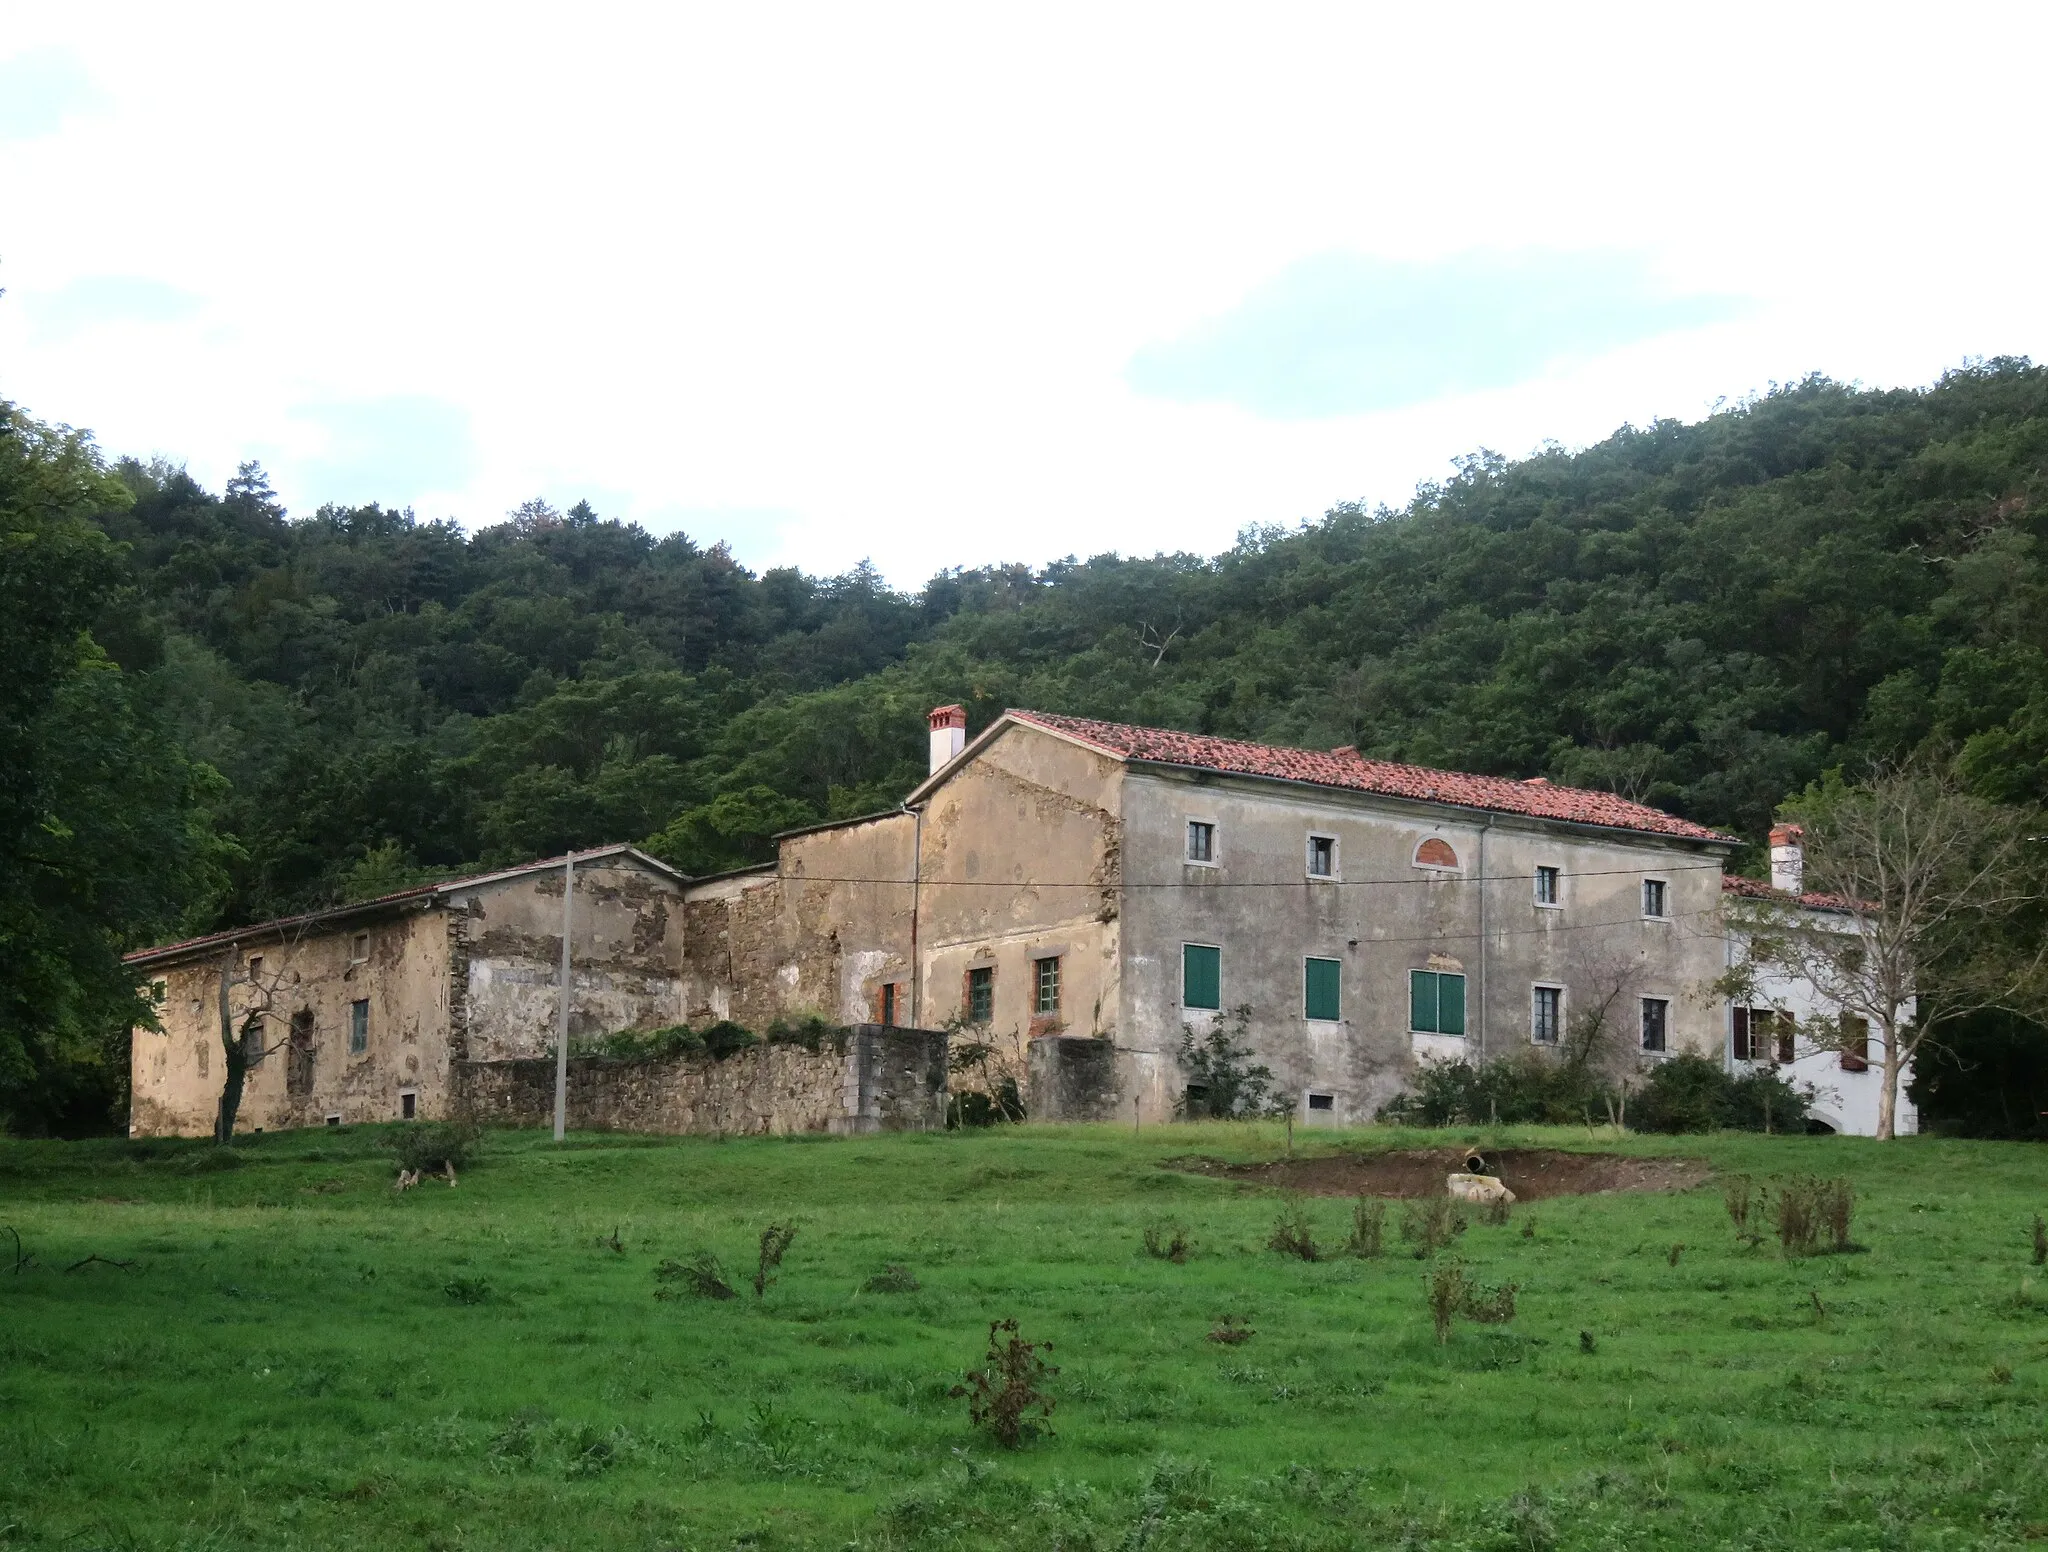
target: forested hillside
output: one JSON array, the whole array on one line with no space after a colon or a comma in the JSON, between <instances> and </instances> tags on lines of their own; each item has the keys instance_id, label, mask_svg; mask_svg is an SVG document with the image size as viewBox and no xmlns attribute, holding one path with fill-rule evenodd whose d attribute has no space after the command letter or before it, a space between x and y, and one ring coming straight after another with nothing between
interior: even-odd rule
<instances>
[{"instance_id":1,"label":"forested hillside","mask_svg":"<svg viewBox=\"0 0 2048 1552\"><path fill-rule=\"evenodd\" d=\"M253 467L216 495L173 467L123 461L85 480L74 503L100 535L89 636L122 669L141 739L160 738L202 842L188 871L180 928L248 921L468 867L613 840L639 840L693 873L762 859L774 830L894 804L923 771L925 709L964 700L977 727L1007 704L1322 746L1354 741L1371 755L1615 789L1695 819L1759 837L1776 804L1830 767L1948 741L1986 796L2040 802L2048 734L2048 370L2003 359L1952 373L1931 390L1866 392L1815 378L1688 425L1668 422L1516 461L1479 453L1399 510L1339 506L1312 525L1249 530L1222 556L1114 557L948 573L902 595L865 570L834 578L740 568L721 547L535 503L476 533L375 506L287 515ZM170 929L167 907L121 927L129 936ZM23 447L41 431L11 411L7 434ZM10 513L32 497L0 491Z\"/></svg>"}]
</instances>

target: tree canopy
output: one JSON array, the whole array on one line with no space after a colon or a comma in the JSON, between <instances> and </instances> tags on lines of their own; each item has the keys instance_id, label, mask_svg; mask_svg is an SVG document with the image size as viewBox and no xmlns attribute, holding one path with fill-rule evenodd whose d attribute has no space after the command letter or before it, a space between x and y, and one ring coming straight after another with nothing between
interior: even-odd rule
<instances>
[{"instance_id":1,"label":"tree canopy","mask_svg":"<svg viewBox=\"0 0 2048 1552\"><path fill-rule=\"evenodd\" d=\"M1610 789L1760 840L1776 806L1829 771L1947 745L1981 796L2033 806L2048 793L2048 370L2006 358L1955 370L1929 389L1870 391L1814 377L1688 423L1665 421L1516 460L1479 452L1399 509L1339 505L1313 523L1248 529L1221 555L1116 556L949 571L902 593L864 566L836 578L741 567L725 548L535 501L476 533L374 504L289 516L252 464L216 494L168 463L99 463L86 442L13 416L5 580L33 650L7 639L6 736L50 747L57 686L118 697L137 737L162 740L151 791L115 798L199 827L199 872L120 884L108 941L131 942L167 923L225 927L461 870L615 840L642 841L693 874L765 859L775 830L894 805L923 772L927 708L961 700L978 726L1007 704L1178 727ZM7 752L6 835L36 833L26 781L70 780L14 745ZM18 548L15 514L35 505L49 515Z\"/></svg>"}]
</instances>

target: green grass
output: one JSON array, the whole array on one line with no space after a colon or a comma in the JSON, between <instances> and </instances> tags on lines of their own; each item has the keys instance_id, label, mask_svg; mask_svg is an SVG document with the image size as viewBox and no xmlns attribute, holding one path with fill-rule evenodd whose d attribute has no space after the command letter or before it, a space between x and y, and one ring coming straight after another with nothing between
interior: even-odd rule
<instances>
[{"instance_id":1,"label":"green grass","mask_svg":"<svg viewBox=\"0 0 2048 1552\"><path fill-rule=\"evenodd\" d=\"M1387 1258L1303 1263L1263 1249L1280 1204L1272 1194L1158 1167L1175 1154L1275 1157L1277 1128L1216 1125L1129 1132L1075 1127L847 1140L663 1140L492 1134L456 1189L433 1180L400 1197L377 1129L267 1135L222 1157L204 1144L0 1143L0 1222L17 1227L36 1264L17 1276L0 1233L0 1547L785 1547L1254 1548L2005 1547L2048 1533L2048 1275L2030 1266L2029 1220L2048 1206L2040 1149L1929 1140L1635 1138L1602 1147L1707 1155L1723 1172L1848 1174L1858 1190L1857 1254L1795 1259L1735 1240L1719 1192L1559 1199L1518 1208L1507 1226L1472 1225L1455 1250L1484 1282L1520 1284L1518 1317L1434 1343L1419 1263L1389 1229ZM982 1354L988 1321L1009 1316L1053 1345L1056 1435L1011 1453L972 1433L951 1387ZM656 1300L658 1263L718 1254L740 1298ZM1303 1146L1517 1141L1593 1147L1585 1131L1418 1134L1372 1130ZM748 1286L758 1231L776 1219L799 1225L779 1279L759 1301ZM1197 1243L1185 1266L1145 1256L1144 1228L1185 1223ZM889 1262L914 1271L918 1292L860 1291ZM1321 1239L1342 1242L1346 1203L1309 1202ZM1241 1347L1205 1340L1225 1313L1257 1330ZM91 1254L135 1264L63 1269Z\"/></svg>"}]
</instances>

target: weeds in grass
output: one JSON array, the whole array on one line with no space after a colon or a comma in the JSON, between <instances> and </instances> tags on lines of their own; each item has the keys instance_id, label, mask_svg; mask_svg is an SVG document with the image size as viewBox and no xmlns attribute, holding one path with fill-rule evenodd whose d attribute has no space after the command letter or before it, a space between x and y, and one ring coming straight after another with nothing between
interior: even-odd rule
<instances>
[{"instance_id":1,"label":"weeds in grass","mask_svg":"<svg viewBox=\"0 0 2048 1552\"><path fill-rule=\"evenodd\" d=\"M1534 1218L1525 1220L1521 1231L1521 1237L1532 1241L1536 1236L1536 1226Z\"/></svg>"},{"instance_id":2,"label":"weeds in grass","mask_svg":"<svg viewBox=\"0 0 2048 1552\"><path fill-rule=\"evenodd\" d=\"M1039 1389L1040 1383L1060 1372L1040 1355L1053 1349L1050 1341L1028 1342L1021 1339L1017 1320L1010 1318L990 1323L985 1367L967 1372L965 1384L955 1384L947 1394L968 1399L971 1425L988 1431L1004 1448L1015 1449L1034 1436L1053 1434L1049 1421L1056 1401Z\"/></svg>"},{"instance_id":3,"label":"weeds in grass","mask_svg":"<svg viewBox=\"0 0 2048 1552\"><path fill-rule=\"evenodd\" d=\"M1361 1196L1354 1202L1351 1234L1344 1247L1347 1254L1358 1258L1375 1259L1382 1255L1386 1208L1384 1201Z\"/></svg>"},{"instance_id":4,"label":"weeds in grass","mask_svg":"<svg viewBox=\"0 0 2048 1552\"><path fill-rule=\"evenodd\" d=\"M1851 1181L1845 1176L1816 1183L1818 1215L1828 1233L1830 1249L1836 1253L1846 1253L1854 1248L1850 1235L1854 1211L1854 1193Z\"/></svg>"},{"instance_id":5,"label":"weeds in grass","mask_svg":"<svg viewBox=\"0 0 2048 1552\"><path fill-rule=\"evenodd\" d=\"M1993 1385L2009 1385L2013 1383L2013 1372L2009 1365L2002 1364L1995 1364L1989 1372L1988 1379Z\"/></svg>"},{"instance_id":6,"label":"weeds in grass","mask_svg":"<svg viewBox=\"0 0 2048 1552\"><path fill-rule=\"evenodd\" d=\"M1582 1329L1579 1333L1578 1341L1580 1350L1583 1354L1592 1355L1597 1352L1597 1341L1592 1331Z\"/></svg>"},{"instance_id":7,"label":"weeds in grass","mask_svg":"<svg viewBox=\"0 0 2048 1552\"><path fill-rule=\"evenodd\" d=\"M1456 1236L1465 1232L1467 1224L1464 1214L1448 1196L1437 1196L1410 1203L1404 1212L1400 1233L1403 1240L1416 1245L1416 1258L1425 1260L1451 1243Z\"/></svg>"},{"instance_id":8,"label":"weeds in grass","mask_svg":"<svg viewBox=\"0 0 2048 1552\"><path fill-rule=\"evenodd\" d=\"M764 1297L766 1288L775 1280L774 1275L795 1236L795 1226L770 1224L760 1235L757 1269L752 1281L757 1298Z\"/></svg>"},{"instance_id":9,"label":"weeds in grass","mask_svg":"<svg viewBox=\"0 0 2048 1552\"><path fill-rule=\"evenodd\" d=\"M1774 1204L1776 1229L1782 1252L1788 1256L1813 1254L1819 1231L1816 1194L1812 1188L1818 1183L1802 1178L1795 1178L1779 1188Z\"/></svg>"},{"instance_id":10,"label":"weeds in grass","mask_svg":"<svg viewBox=\"0 0 2048 1552\"><path fill-rule=\"evenodd\" d=\"M1482 1222L1490 1226L1505 1226L1510 1222L1512 1204L1504 1194L1491 1197L1484 1203L1481 1209Z\"/></svg>"},{"instance_id":11,"label":"weeds in grass","mask_svg":"<svg viewBox=\"0 0 2048 1552\"><path fill-rule=\"evenodd\" d=\"M916 1277L904 1266L897 1264L889 1264L880 1272L869 1276L862 1285L864 1293L911 1293L919 1291L921 1285Z\"/></svg>"},{"instance_id":12,"label":"weeds in grass","mask_svg":"<svg viewBox=\"0 0 2048 1552\"><path fill-rule=\"evenodd\" d=\"M1185 1227L1177 1224L1148 1226L1144 1231L1143 1240L1145 1251L1151 1258L1167 1260L1175 1264L1184 1264L1193 1248Z\"/></svg>"},{"instance_id":13,"label":"weeds in grass","mask_svg":"<svg viewBox=\"0 0 2048 1552\"><path fill-rule=\"evenodd\" d=\"M453 1302L464 1305L480 1305L490 1301L491 1289L487 1279L480 1277L457 1277L444 1285L444 1293Z\"/></svg>"},{"instance_id":14,"label":"weeds in grass","mask_svg":"<svg viewBox=\"0 0 2048 1552\"><path fill-rule=\"evenodd\" d=\"M736 1297L736 1291L726 1279L721 1265L713 1253L704 1250L686 1264L666 1258L653 1271L658 1285L654 1297L666 1301L678 1299L686 1293L715 1300L729 1300Z\"/></svg>"},{"instance_id":15,"label":"weeds in grass","mask_svg":"<svg viewBox=\"0 0 2048 1552\"><path fill-rule=\"evenodd\" d=\"M1207 1338L1210 1342L1228 1346L1241 1345L1255 1335L1255 1330L1244 1324L1242 1318L1232 1314L1224 1314L1210 1331Z\"/></svg>"},{"instance_id":16,"label":"weeds in grass","mask_svg":"<svg viewBox=\"0 0 2048 1552\"><path fill-rule=\"evenodd\" d=\"M1518 1284L1486 1285L1472 1277L1462 1263L1454 1259L1437 1264L1425 1277L1425 1294L1439 1346L1448 1343L1455 1318L1461 1316L1480 1324L1501 1324L1515 1318Z\"/></svg>"},{"instance_id":17,"label":"weeds in grass","mask_svg":"<svg viewBox=\"0 0 2048 1552\"><path fill-rule=\"evenodd\" d=\"M1267 1243L1269 1249L1310 1262L1320 1259L1321 1253L1313 1238L1312 1227L1305 1208L1298 1199L1289 1199L1281 1208Z\"/></svg>"},{"instance_id":18,"label":"weeds in grass","mask_svg":"<svg viewBox=\"0 0 2048 1552\"><path fill-rule=\"evenodd\" d=\"M1466 1294L1467 1284L1462 1265L1454 1260L1439 1264L1425 1275L1426 1299L1432 1318L1436 1342L1440 1345L1448 1344L1452 1330L1454 1318Z\"/></svg>"},{"instance_id":19,"label":"weeds in grass","mask_svg":"<svg viewBox=\"0 0 2048 1552\"><path fill-rule=\"evenodd\" d=\"M1682 1254L1686 1247L1682 1242L1671 1245L1667 1257L1667 1264L1674 1268L1679 1264Z\"/></svg>"},{"instance_id":20,"label":"weeds in grass","mask_svg":"<svg viewBox=\"0 0 2048 1552\"><path fill-rule=\"evenodd\" d=\"M625 1249L616 1225L610 1236L598 1238L595 1243L600 1248L609 1249L615 1253L623 1254Z\"/></svg>"},{"instance_id":21,"label":"weeds in grass","mask_svg":"<svg viewBox=\"0 0 2048 1552\"><path fill-rule=\"evenodd\" d=\"M1751 1227L1753 1215L1760 1214L1764 1205L1764 1192L1747 1173L1729 1176L1724 1183L1724 1204L1738 1239L1754 1244L1761 1240Z\"/></svg>"},{"instance_id":22,"label":"weeds in grass","mask_svg":"<svg viewBox=\"0 0 2048 1552\"><path fill-rule=\"evenodd\" d=\"M26 1271L34 1262L34 1255L26 1252L18 1231L10 1225L5 1227L5 1231L13 1240L13 1261L11 1273L18 1275ZM2038 1241L2040 1220L2037 1216L2036 1221Z\"/></svg>"},{"instance_id":23,"label":"weeds in grass","mask_svg":"<svg viewBox=\"0 0 2048 1552\"><path fill-rule=\"evenodd\" d=\"M2044 1223L2042 1216L2038 1213L2033 1216L2031 1228L2032 1236L2032 1263L2036 1266L2048 1265L2048 1223Z\"/></svg>"}]
</instances>

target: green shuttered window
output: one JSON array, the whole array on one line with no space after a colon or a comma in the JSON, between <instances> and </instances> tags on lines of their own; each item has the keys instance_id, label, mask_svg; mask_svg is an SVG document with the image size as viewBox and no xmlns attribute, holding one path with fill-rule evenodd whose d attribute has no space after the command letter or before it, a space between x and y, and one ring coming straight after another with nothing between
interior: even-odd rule
<instances>
[{"instance_id":1,"label":"green shuttered window","mask_svg":"<svg viewBox=\"0 0 2048 1552\"><path fill-rule=\"evenodd\" d=\"M1411 972L1411 1031L1463 1036L1465 1032L1465 977L1461 974L1416 970Z\"/></svg>"},{"instance_id":2,"label":"green shuttered window","mask_svg":"<svg viewBox=\"0 0 2048 1552\"><path fill-rule=\"evenodd\" d=\"M1334 959L1308 958L1305 962L1304 995L1304 1014L1308 1020L1335 1021L1340 1020L1340 962Z\"/></svg>"},{"instance_id":3,"label":"green shuttered window","mask_svg":"<svg viewBox=\"0 0 2048 1552\"><path fill-rule=\"evenodd\" d=\"M1187 943L1183 949L1183 1006L1193 1009L1220 1009L1220 948Z\"/></svg>"}]
</instances>

